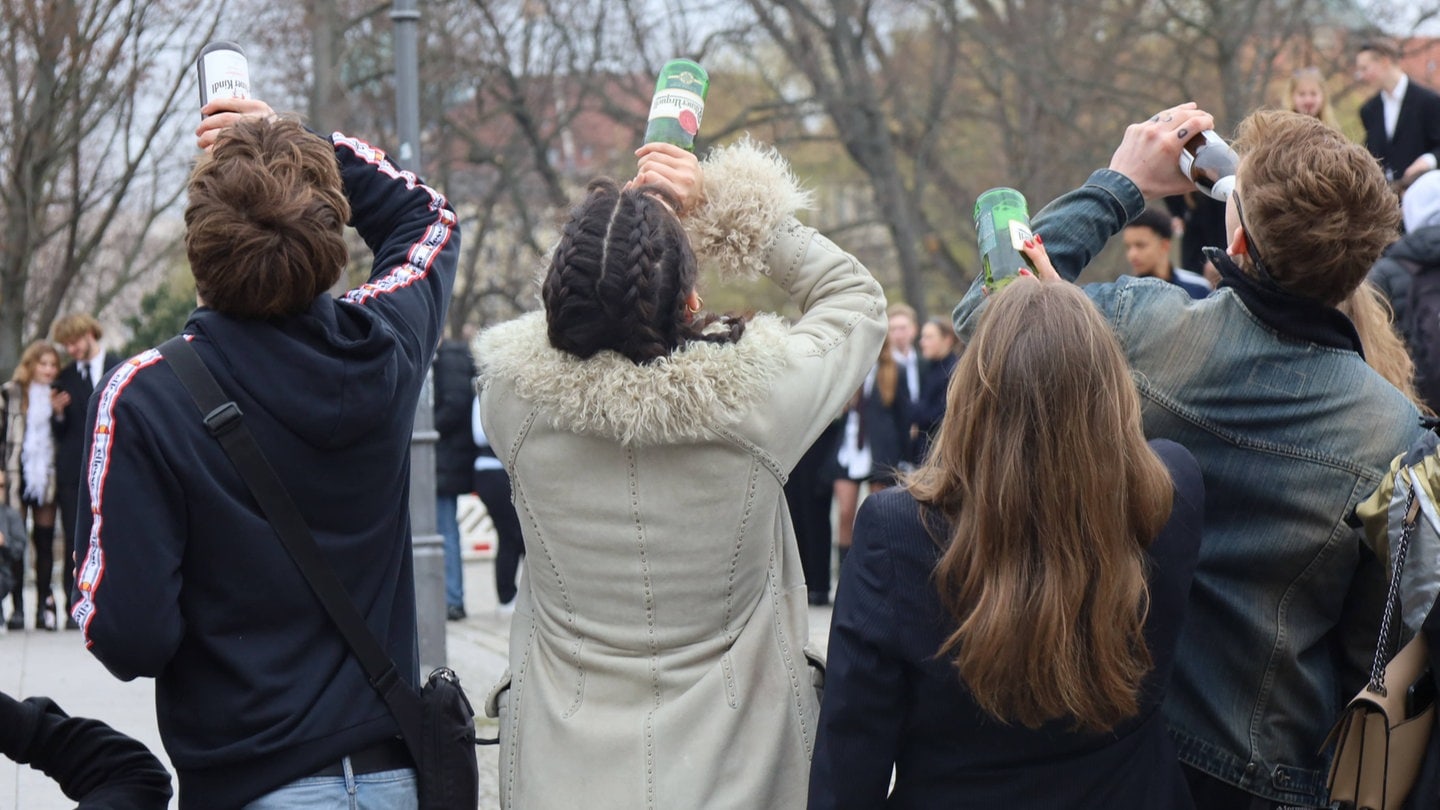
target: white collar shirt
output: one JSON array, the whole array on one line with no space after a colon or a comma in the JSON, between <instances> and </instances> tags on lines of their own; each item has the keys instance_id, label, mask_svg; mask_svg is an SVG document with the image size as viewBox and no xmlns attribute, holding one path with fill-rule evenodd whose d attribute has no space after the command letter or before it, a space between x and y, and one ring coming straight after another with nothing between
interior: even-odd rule
<instances>
[{"instance_id":1,"label":"white collar shirt","mask_svg":"<svg viewBox=\"0 0 1440 810\"><path fill-rule=\"evenodd\" d=\"M99 347L93 357L84 363L86 373L88 373L88 381L92 389L97 387L104 374L105 351Z\"/></svg>"},{"instance_id":2,"label":"white collar shirt","mask_svg":"<svg viewBox=\"0 0 1440 810\"><path fill-rule=\"evenodd\" d=\"M1402 73L1400 77L1392 91L1382 90L1380 94L1382 106L1384 123L1387 139L1393 139L1400 111L1409 83L1407 74Z\"/></svg>"}]
</instances>

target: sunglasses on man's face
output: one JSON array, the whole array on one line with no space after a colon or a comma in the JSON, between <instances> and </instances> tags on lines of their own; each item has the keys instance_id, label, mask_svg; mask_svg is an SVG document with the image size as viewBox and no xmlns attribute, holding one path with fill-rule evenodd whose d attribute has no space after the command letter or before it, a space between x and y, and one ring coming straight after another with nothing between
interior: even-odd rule
<instances>
[{"instance_id":1,"label":"sunglasses on man's face","mask_svg":"<svg viewBox=\"0 0 1440 810\"><path fill-rule=\"evenodd\" d=\"M1258 273L1268 279L1269 275L1262 259L1252 231L1245 221L1241 199L1238 189L1230 193L1229 198L1233 201L1239 222L1246 235L1246 251Z\"/></svg>"}]
</instances>

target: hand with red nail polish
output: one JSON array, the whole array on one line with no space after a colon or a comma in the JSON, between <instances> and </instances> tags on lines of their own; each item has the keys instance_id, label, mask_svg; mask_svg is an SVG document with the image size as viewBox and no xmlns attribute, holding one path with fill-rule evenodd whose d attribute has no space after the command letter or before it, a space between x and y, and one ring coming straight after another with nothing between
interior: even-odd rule
<instances>
[{"instance_id":1,"label":"hand with red nail polish","mask_svg":"<svg viewBox=\"0 0 1440 810\"><path fill-rule=\"evenodd\" d=\"M1063 281L1063 279L1054 268L1046 250L1041 243L1040 237L1037 235L1025 241L1021 251L1035 269L1033 276L1044 282L1055 281ZM1023 268L1018 272L1022 275L1033 275L1027 268Z\"/></svg>"}]
</instances>

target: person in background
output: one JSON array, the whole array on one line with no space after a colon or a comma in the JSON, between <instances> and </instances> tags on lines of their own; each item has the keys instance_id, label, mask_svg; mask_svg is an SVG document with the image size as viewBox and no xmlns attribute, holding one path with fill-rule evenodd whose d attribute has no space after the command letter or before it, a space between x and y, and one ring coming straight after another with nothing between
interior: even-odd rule
<instances>
[{"instance_id":1,"label":"person in background","mask_svg":"<svg viewBox=\"0 0 1440 810\"><path fill-rule=\"evenodd\" d=\"M904 303L899 302L888 305L887 309L888 331L891 350L895 360L904 371L907 390L912 403L918 400L924 362L917 351L916 342L918 335L918 317L914 308Z\"/></svg>"},{"instance_id":2,"label":"person in background","mask_svg":"<svg viewBox=\"0 0 1440 810\"><path fill-rule=\"evenodd\" d=\"M1224 217L1225 213L1225 204L1193 189L1182 194L1164 197L1164 205L1171 217L1172 235L1180 237L1179 265L1200 274L1212 288L1218 288L1220 277L1218 271L1209 261L1204 252L1207 247L1222 248L1227 242Z\"/></svg>"},{"instance_id":3,"label":"person in background","mask_svg":"<svg viewBox=\"0 0 1440 810\"><path fill-rule=\"evenodd\" d=\"M477 450L473 463L472 482L473 489L485 507L497 535L497 545L494 566L494 574L498 613L503 616L514 614L517 591L517 575L520 563L525 554L525 545L522 527L511 496L511 482L509 476L485 434L480 414L479 397L472 393L470 421L472 441Z\"/></svg>"},{"instance_id":4,"label":"person in background","mask_svg":"<svg viewBox=\"0 0 1440 810\"><path fill-rule=\"evenodd\" d=\"M56 455L51 416L59 409L61 394L52 387L60 370L60 356L54 345L44 340L37 340L27 346L11 379L0 390L4 426L3 447L7 504L30 519L36 593L35 629L57 630L56 602L52 589L55 556L54 547L57 484L55 471ZM7 623L8 630L23 629L25 621L22 599L23 587L17 586L12 594L12 613ZM23 566L17 573L17 583L23 583ZM62 568L69 565L62 558Z\"/></svg>"},{"instance_id":5,"label":"person in background","mask_svg":"<svg viewBox=\"0 0 1440 810\"><path fill-rule=\"evenodd\" d=\"M1189 792L1161 713L1201 536L1204 488L1194 456L1174 442L1144 440L1137 394L1124 356L1107 322L1077 287L1026 279L995 294L953 376L947 413L932 452L913 475L862 505L849 566L839 586L830 637L826 688L811 778L810 809L896 807L1189 808Z\"/></svg>"},{"instance_id":6,"label":"person in background","mask_svg":"<svg viewBox=\"0 0 1440 810\"><path fill-rule=\"evenodd\" d=\"M1317 67L1304 67L1294 71L1286 81L1282 99L1282 107L1287 110L1316 118L1326 125L1339 130L1340 126L1331 104L1325 78Z\"/></svg>"},{"instance_id":7,"label":"person in background","mask_svg":"<svg viewBox=\"0 0 1440 810\"><path fill-rule=\"evenodd\" d=\"M438 434L435 452L436 474L436 515L437 529L443 539L446 615L448 622L465 619L464 581L458 513L458 496L472 491L474 465L478 451L471 434L471 406L474 396L475 369L467 344L458 340L443 340L440 345L432 368L434 399L434 427Z\"/></svg>"},{"instance_id":8,"label":"person in background","mask_svg":"<svg viewBox=\"0 0 1440 810\"><path fill-rule=\"evenodd\" d=\"M810 648L806 587L781 485L788 473L861 383L880 350L886 329L884 290L858 261L792 215L809 201L780 155L747 140L712 151L702 167L691 153L661 142L640 147L636 177L628 183L594 180L565 223L542 284L543 310L485 330L474 353L481 367L480 409L485 434L511 476L515 507L522 516L528 560L510 629L510 682L496 688L485 712L500 719L500 805L508 810L567 808L795 808L803 805L818 706L818 652ZM793 322L765 312L746 318L706 314L695 286L701 260L717 264L722 273L764 273L802 313Z\"/></svg>"},{"instance_id":9,"label":"person in background","mask_svg":"<svg viewBox=\"0 0 1440 810\"><path fill-rule=\"evenodd\" d=\"M791 471L784 488L788 511L795 533L805 577L809 603L814 606L830 605L834 535L831 518L835 477L838 466L834 458L836 447L843 430L843 421L837 419L832 421L804 453Z\"/></svg>"},{"instance_id":10,"label":"person in background","mask_svg":"<svg viewBox=\"0 0 1440 810\"><path fill-rule=\"evenodd\" d=\"M1407 397L1423 415L1434 416L1434 411L1420 394L1417 385L1416 365L1403 339L1396 329L1393 313L1384 293L1371 281L1367 280L1336 308L1350 319L1360 340L1366 363Z\"/></svg>"},{"instance_id":11,"label":"person in background","mask_svg":"<svg viewBox=\"0 0 1440 810\"><path fill-rule=\"evenodd\" d=\"M51 338L61 345L73 360L60 371L55 384L59 391L52 420L56 447L57 502L65 549L61 567L66 606L65 625L68 630L78 627L70 614L74 606L73 567L69 562L69 550L75 549L78 499L83 469L86 406L93 391L99 387L106 374L121 362L122 357L105 351L102 341L103 331L99 323L89 314L77 313L62 318L52 326Z\"/></svg>"},{"instance_id":12,"label":"person in background","mask_svg":"<svg viewBox=\"0 0 1440 810\"><path fill-rule=\"evenodd\" d=\"M4 599L23 588L24 554L27 538L24 519L19 511L10 506L4 497L0 497L0 622L4 621ZM3 466L0 466L0 493L4 493L6 479ZM4 623L0 623L0 634L9 629Z\"/></svg>"},{"instance_id":13,"label":"person in background","mask_svg":"<svg viewBox=\"0 0 1440 810\"><path fill-rule=\"evenodd\" d=\"M1407 186L1422 174L1440 166L1440 94L1411 80L1401 67L1401 48L1392 40L1376 39L1361 43L1356 55L1356 75L1358 80L1375 90L1377 94L1362 104L1359 113L1366 132L1365 146L1381 163L1388 180L1403 187Z\"/></svg>"},{"instance_id":14,"label":"person in background","mask_svg":"<svg viewBox=\"0 0 1440 810\"><path fill-rule=\"evenodd\" d=\"M963 347L949 320L941 317L928 319L922 328L919 342L921 356L929 363L922 382L920 399L914 407L915 440L917 444L915 458L924 461L946 411L949 382Z\"/></svg>"},{"instance_id":15,"label":"person in background","mask_svg":"<svg viewBox=\"0 0 1440 810\"><path fill-rule=\"evenodd\" d=\"M1126 250L1126 258L1136 276L1142 278L1156 278L1175 285L1186 291L1193 298L1205 298L1212 290L1211 284L1201 275L1173 265L1171 258L1172 223L1171 218L1155 208L1146 208L1125 227L1122 236Z\"/></svg>"},{"instance_id":16,"label":"person in background","mask_svg":"<svg viewBox=\"0 0 1440 810\"><path fill-rule=\"evenodd\" d=\"M913 403L903 379L904 372L890 347L888 334L877 361L852 397L843 415L843 428L835 455L839 471L833 485L838 524L837 545L841 569L852 545L852 532L863 485L873 494L893 484L912 457L911 434Z\"/></svg>"},{"instance_id":17,"label":"person in background","mask_svg":"<svg viewBox=\"0 0 1440 810\"><path fill-rule=\"evenodd\" d=\"M53 700L36 696L20 701L0 691L0 754L15 762L41 771L58 785L66 797L77 803L77 810L165 810L173 794L171 774L144 744L95 719L68 716Z\"/></svg>"},{"instance_id":18,"label":"person in background","mask_svg":"<svg viewBox=\"0 0 1440 810\"><path fill-rule=\"evenodd\" d=\"M1412 305L1415 275L1440 273L1440 171L1429 171L1419 176L1404 194L1401 205L1405 234L1387 248L1371 269L1368 278L1383 294L1393 312L1393 324L1413 351L1417 341L1436 338L1434 329L1422 330ZM1435 363L1417 366L1414 371L1417 390L1430 410L1440 405L1440 364L1440 357L1434 357ZM1429 301L1431 307L1440 306L1440 301Z\"/></svg>"},{"instance_id":19,"label":"person in background","mask_svg":"<svg viewBox=\"0 0 1440 810\"><path fill-rule=\"evenodd\" d=\"M1383 607L1384 566L1351 524L1356 505L1376 489L1396 456L1425 434L1416 407L1363 359L1361 337L1338 307L1352 295L1399 226L1393 191L1372 155L1317 119L1285 111L1261 110L1241 121L1234 147L1240 159L1235 187L1225 207L1231 236L1225 252L1211 252L1225 283L1201 302L1163 285L1127 278L1082 287L1116 331L1140 393L1146 436L1180 441L1195 457L1204 476L1206 498L1204 536L1164 712L1198 807L1216 810L1327 807L1324 740L1345 699L1363 685ZM1178 169L1178 154L1192 134L1214 127L1212 116L1184 103L1129 126L1109 165L1035 215L1034 231L1065 278L1071 280L1152 197L1179 192L1191 183ZM986 300L983 285L974 285L953 313L962 338L973 331Z\"/></svg>"}]
</instances>

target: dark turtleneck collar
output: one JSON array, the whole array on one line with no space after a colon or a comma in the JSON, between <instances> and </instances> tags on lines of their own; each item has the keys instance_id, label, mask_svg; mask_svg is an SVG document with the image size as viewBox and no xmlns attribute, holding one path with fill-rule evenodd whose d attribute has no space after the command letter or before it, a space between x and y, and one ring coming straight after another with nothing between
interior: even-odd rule
<instances>
[{"instance_id":1,"label":"dark turtleneck collar","mask_svg":"<svg viewBox=\"0 0 1440 810\"><path fill-rule=\"evenodd\" d=\"M1283 335L1332 348L1354 351L1364 357L1361 341L1351 320L1338 310L1312 299L1296 295L1283 289L1271 279L1253 276L1245 272L1220 248L1206 247L1203 252L1222 275L1220 286L1232 288L1247 308L1263 322Z\"/></svg>"}]
</instances>

